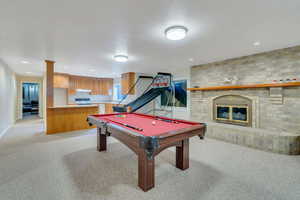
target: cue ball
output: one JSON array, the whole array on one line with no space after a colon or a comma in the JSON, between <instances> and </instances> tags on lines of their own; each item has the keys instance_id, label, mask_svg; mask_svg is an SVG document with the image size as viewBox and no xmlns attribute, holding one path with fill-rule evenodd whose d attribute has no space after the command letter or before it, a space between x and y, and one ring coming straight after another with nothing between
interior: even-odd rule
<instances>
[{"instance_id":1,"label":"cue ball","mask_svg":"<svg viewBox=\"0 0 300 200\"><path fill-rule=\"evenodd\" d=\"M154 121L152 121L152 125L155 125L157 123Z\"/></svg>"}]
</instances>

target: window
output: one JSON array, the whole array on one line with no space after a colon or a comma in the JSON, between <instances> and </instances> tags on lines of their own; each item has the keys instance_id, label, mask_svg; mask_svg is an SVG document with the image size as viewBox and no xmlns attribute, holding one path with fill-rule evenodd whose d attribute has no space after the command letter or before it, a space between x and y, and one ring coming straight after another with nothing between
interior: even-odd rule
<instances>
[{"instance_id":1,"label":"window","mask_svg":"<svg viewBox=\"0 0 300 200\"><path fill-rule=\"evenodd\" d=\"M174 86L175 90L175 98L173 103L172 97L171 90L166 91L162 96L161 94L161 105L164 106L168 106L183 107L187 107L187 81L185 80L177 80L179 81L174 81L172 82Z\"/></svg>"},{"instance_id":2,"label":"window","mask_svg":"<svg viewBox=\"0 0 300 200\"><path fill-rule=\"evenodd\" d=\"M113 95L114 93L114 99L119 101L122 100L125 95L123 95L121 89L121 85L120 84L116 84L115 86L114 84L114 90Z\"/></svg>"}]
</instances>

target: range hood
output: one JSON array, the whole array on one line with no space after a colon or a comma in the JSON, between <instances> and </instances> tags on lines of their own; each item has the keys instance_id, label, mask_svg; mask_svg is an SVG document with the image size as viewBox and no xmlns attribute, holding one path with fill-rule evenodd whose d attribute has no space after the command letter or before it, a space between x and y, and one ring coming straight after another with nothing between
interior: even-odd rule
<instances>
[{"instance_id":1,"label":"range hood","mask_svg":"<svg viewBox=\"0 0 300 200\"><path fill-rule=\"evenodd\" d=\"M90 93L92 91L89 89L76 89L76 92L83 92Z\"/></svg>"}]
</instances>

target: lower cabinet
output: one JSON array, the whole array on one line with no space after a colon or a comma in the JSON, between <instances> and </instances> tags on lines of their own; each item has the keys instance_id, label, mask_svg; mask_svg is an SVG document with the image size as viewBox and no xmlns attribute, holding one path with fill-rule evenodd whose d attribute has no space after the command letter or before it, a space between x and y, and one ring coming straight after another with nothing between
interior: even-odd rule
<instances>
[{"instance_id":1,"label":"lower cabinet","mask_svg":"<svg viewBox=\"0 0 300 200\"><path fill-rule=\"evenodd\" d=\"M92 127L86 122L87 116L99 113L97 105L93 107L59 107L47 108L46 129L47 134L51 134L60 133L79 130L86 129L95 128L93 125Z\"/></svg>"}]
</instances>

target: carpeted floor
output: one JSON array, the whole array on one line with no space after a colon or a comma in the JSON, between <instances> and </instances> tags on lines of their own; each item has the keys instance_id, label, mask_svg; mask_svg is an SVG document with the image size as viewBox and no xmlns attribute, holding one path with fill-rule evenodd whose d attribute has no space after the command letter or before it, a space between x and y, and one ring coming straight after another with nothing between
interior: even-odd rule
<instances>
[{"instance_id":1,"label":"carpeted floor","mask_svg":"<svg viewBox=\"0 0 300 200\"><path fill-rule=\"evenodd\" d=\"M300 157L280 155L260 151L209 139L202 141L196 137L191 140L190 149L190 169L182 171L174 167L175 157L173 148L164 151L156 159L156 187L145 194L137 186L137 157L126 147L112 138L109 139L108 152L100 153L96 151L96 136L94 130L48 136L44 135L41 120L32 120L30 121L20 122L12 128L0 141L0 200L7 200L111 200L116 199L129 200L158 199L171 200L190 200L194 199L223 200L300 200Z\"/></svg>"}]
</instances>

